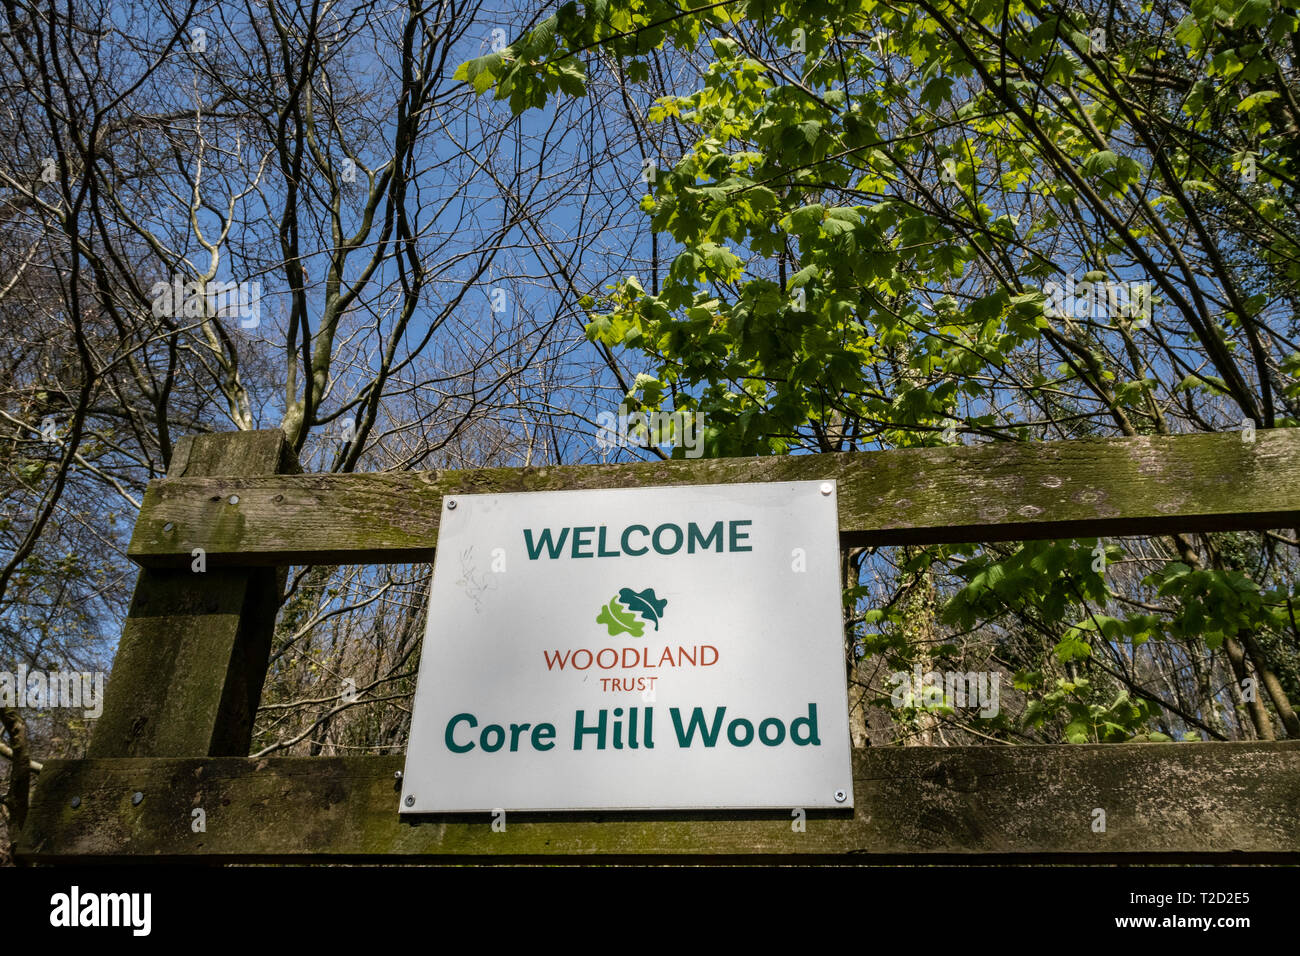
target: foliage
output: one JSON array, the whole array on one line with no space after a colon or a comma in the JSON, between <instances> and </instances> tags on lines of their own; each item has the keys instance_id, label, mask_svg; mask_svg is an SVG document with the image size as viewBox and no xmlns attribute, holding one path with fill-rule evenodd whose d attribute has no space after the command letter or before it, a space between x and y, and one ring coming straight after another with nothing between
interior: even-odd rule
<instances>
[{"instance_id":1,"label":"foliage","mask_svg":"<svg viewBox=\"0 0 1300 956\"><path fill-rule=\"evenodd\" d=\"M707 454L722 456L931 445L957 439L1013 441L1295 425L1300 415L1296 352L1300 247L1296 200L1299 86L1291 46L1300 24L1296 3L1255 0L1091 4L846 0L677 5L659 0L566 5L504 52L465 63L461 75L522 111L558 95L580 95L577 62L597 49L634 83L650 83L659 53L701 65L682 89L660 87L646 118L687 144L680 154L652 156L641 210L672 255L588 300L587 336L643 365L628 401L704 413ZM912 638L933 627L922 604L899 596L951 582L943 623L964 633L978 628L1007 661L1066 674L1030 688L1033 728L1061 717L1066 740L1143 738L1149 724L1171 719L1199 733L1225 734L1219 705L1246 709L1202 669L1230 673L1220 648L1260 633L1285 653L1250 649L1252 672L1285 671L1300 639L1288 598L1297 552L1256 536L1248 569L1224 564L1223 538L1174 536L1168 543L1039 542L1009 550L930 548L883 571L896 588L884 605L857 614L859 653L887 655L890 667L943 653ZM1135 695L1146 680L1131 669L1141 645L1176 669L1198 697L1196 704ZM1280 716L1300 687L1271 695ZM1271 734L1257 710L1246 733ZM856 611L865 589L848 589Z\"/></svg>"}]
</instances>

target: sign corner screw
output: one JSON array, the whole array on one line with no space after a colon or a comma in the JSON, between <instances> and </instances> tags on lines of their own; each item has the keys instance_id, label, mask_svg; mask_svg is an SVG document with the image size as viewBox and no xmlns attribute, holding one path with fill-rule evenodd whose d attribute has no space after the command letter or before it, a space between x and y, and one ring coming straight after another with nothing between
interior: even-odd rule
<instances>
[{"instance_id":1,"label":"sign corner screw","mask_svg":"<svg viewBox=\"0 0 1300 956\"><path fill-rule=\"evenodd\" d=\"M448 510L454 510L456 507L456 501L453 499L449 499L447 502L447 506Z\"/></svg>"},{"instance_id":2,"label":"sign corner screw","mask_svg":"<svg viewBox=\"0 0 1300 956\"><path fill-rule=\"evenodd\" d=\"M834 485L830 482L823 482L820 487L820 493L824 496L828 496L834 491Z\"/></svg>"},{"instance_id":3,"label":"sign corner screw","mask_svg":"<svg viewBox=\"0 0 1300 956\"><path fill-rule=\"evenodd\" d=\"M846 801L847 797L846 791L841 789L834 792L834 798L836 802L842 803Z\"/></svg>"},{"instance_id":4,"label":"sign corner screw","mask_svg":"<svg viewBox=\"0 0 1300 956\"><path fill-rule=\"evenodd\" d=\"M414 795L408 795L405 799L405 804L407 807L411 807L415 804L415 799Z\"/></svg>"},{"instance_id":5,"label":"sign corner screw","mask_svg":"<svg viewBox=\"0 0 1300 956\"><path fill-rule=\"evenodd\" d=\"M400 770L394 772L394 778L397 780L401 780L403 777L403 772Z\"/></svg>"}]
</instances>

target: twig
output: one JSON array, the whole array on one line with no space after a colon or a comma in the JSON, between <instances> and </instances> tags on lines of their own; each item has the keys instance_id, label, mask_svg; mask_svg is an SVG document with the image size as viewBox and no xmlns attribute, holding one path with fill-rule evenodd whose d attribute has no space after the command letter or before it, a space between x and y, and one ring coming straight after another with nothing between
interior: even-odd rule
<instances>
[{"instance_id":1,"label":"twig","mask_svg":"<svg viewBox=\"0 0 1300 956\"><path fill-rule=\"evenodd\" d=\"M7 745L0 741L0 756L12 761L14 758L13 750ZM29 766L32 772L39 773L43 771L43 764L33 760L28 760Z\"/></svg>"}]
</instances>

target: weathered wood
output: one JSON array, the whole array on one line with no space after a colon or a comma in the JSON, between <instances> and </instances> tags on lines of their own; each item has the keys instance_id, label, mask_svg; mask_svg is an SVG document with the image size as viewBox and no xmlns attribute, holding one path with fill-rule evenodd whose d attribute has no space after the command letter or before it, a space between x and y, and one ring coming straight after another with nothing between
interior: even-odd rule
<instances>
[{"instance_id":1,"label":"weathered wood","mask_svg":"<svg viewBox=\"0 0 1300 956\"><path fill-rule=\"evenodd\" d=\"M90 757L247 755L269 656L270 642L283 585L283 572L272 568L192 570L189 549L180 567L141 571L119 645L103 709L87 751ZM283 431L223 433L182 438L177 444L169 477L288 471L297 467Z\"/></svg>"},{"instance_id":2,"label":"weathered wood","mask_svg":"<svg viewBox=\"0 0 1300 956\"><path fill-rule=\"evenodd\" d=\"M724 860L745 857L852 860L969 858L1064 859L1279 859L1300 863L1300 742L943 748L870 748L854 752L855 812L809 814L805 833L793 832L789 814L534 814L507 814L505 832L494 832L486 815L399 820L398 757L234 759L127 759L48 762L41 776L17 853L30 862L62 862L117 857L262 862L303 858L421 860L444 858L512 861L617 859ZM193 810L203 809L207 832L193 832ZM1105 832L1094 830L1095 809L1105 810Z\"/></svg>"},{"instance_id":3,"label":"weathered wood","mask_svg":"<svg viewBox=\"0 0 1300 956\"><path fill-rule=\"evenodd\" d=\"M150 483L129 549L130 558L145 567L173 567L188 563L191 548L203 547L213 565L259 565L414 562L432 560L444 495L457 494L748 482L837 479L842 539L852 545L1014 540L1204 530L1291 527L1300 521L1300 429L1258 432L1251 443L1235 433L1074 441L1037 444L1004 443L886 452L516 469L279 477L168 478Z\"/></svg>"},{"instance_id":4,"label":"weathered wood","mask_svg":"<svg viewBox=\"0 0 1300 956\"><path fill-rule=\"evenodd\" d=\"M1235 434L913 450L889 453L382 475L273 475L294 467L280 432L206 436L180 446L169 478L149 486L130 556L144 566L90 754L92 759L46 763L17 850L36 863L133 858L224 861L327 860L665 860L1112 859L1300 859L1300 742L1070 747L874 748L854 753L855 812L810 814L805 832L794 832L783 814L509 814L505 833L494 832L484 817L399 818L395 774L403 758L243 758L249 739L265 665L284 564L429 560L445 494L837 478L842 536L850 545L1017 539L1293 526L1300 522L1300 431L1259 432L1252 444ZM204 547L212 570L198 576L188 569L193 547ZM206 814L204 832L193 830L195 808ZM1104 832L1095 827L1097 809L1106 812Z\"/></svg>"}]
</instances>

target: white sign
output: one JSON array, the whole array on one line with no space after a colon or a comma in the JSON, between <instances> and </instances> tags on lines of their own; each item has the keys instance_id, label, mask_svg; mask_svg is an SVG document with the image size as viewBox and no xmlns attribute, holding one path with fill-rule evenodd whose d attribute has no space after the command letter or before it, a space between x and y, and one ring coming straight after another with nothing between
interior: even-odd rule
<instances>
[{"instance_id":1,"label":"white sign","mask_svg":"<svg viewBox=\"0 0 1300 956\"><path fill-rule=\"evenodd\" d=\"M793 482L514 494L452 496L444 501L400 807L406 813L531 810L852 807L852 784L835 483Z\"/></svg>"}]
</instances>

